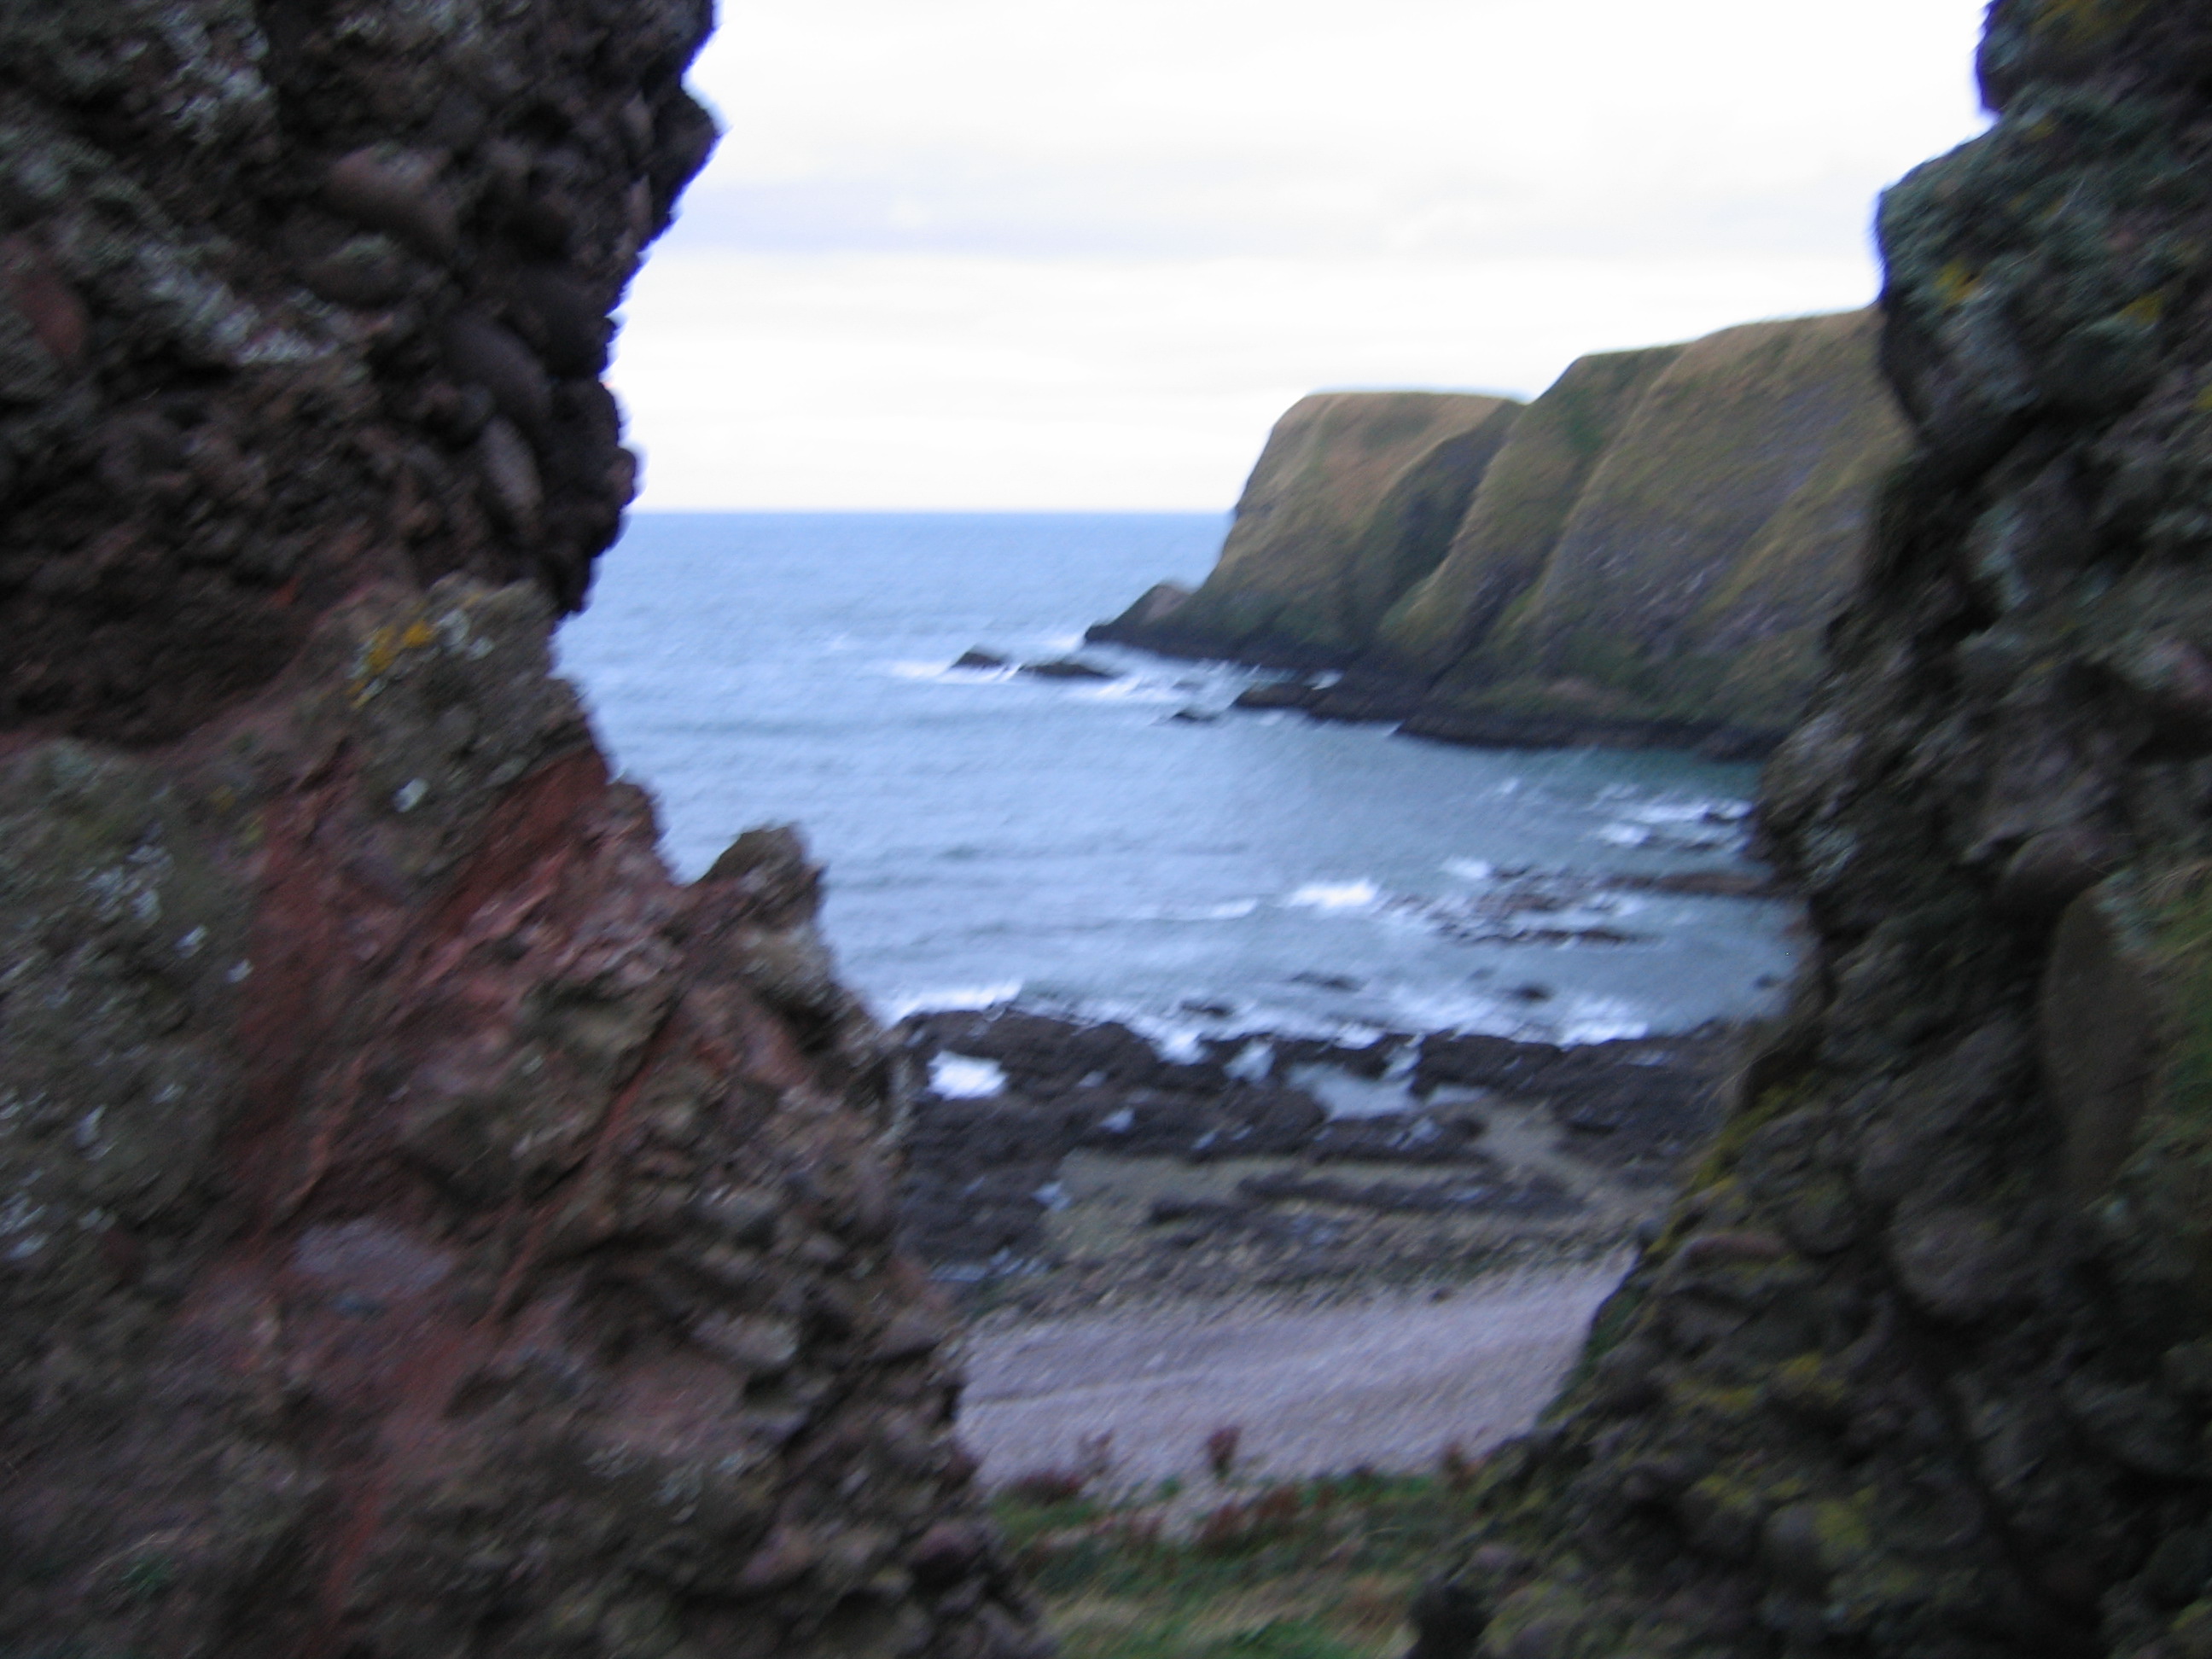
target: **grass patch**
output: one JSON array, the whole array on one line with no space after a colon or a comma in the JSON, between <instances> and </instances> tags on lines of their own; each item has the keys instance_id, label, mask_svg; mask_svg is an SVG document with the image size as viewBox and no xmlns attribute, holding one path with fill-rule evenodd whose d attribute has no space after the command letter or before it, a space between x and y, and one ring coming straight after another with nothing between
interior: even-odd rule
<instances>
[{"instance_id":1,"label":"grass patch","mask_svg":"<svg viewBox=\"0 0 2212 1659\"><path fill-rule=\"evenodd\" d=\"M1015 1559L1039 1595L1066 1659L1380 1659L1402 1652L1410 1635L1404 1615L1418 1584L1474 1521L1476 1463L1448 1449L1433 1474L1352 1474L1296 1481L1218 1481L1196 1506L1168 1491L1151 1500L1100 1501L1078 1495L1044 1504L1010 1489L994 1503Z\"/></svg>"}]
</instances>

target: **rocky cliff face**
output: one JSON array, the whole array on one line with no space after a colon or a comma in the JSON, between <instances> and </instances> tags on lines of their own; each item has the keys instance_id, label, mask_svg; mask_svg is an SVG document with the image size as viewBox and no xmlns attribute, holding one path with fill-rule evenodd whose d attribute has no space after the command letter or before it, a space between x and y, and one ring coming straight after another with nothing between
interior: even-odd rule
<instances>
[{"instance_id":1,"label":"rocky cliff face","mask_svg":"<svg viewBox=\"0 0 2212 1659\"><path fill-rule=\"evenodd\" d=\"M1301 400L1277 422L1248 482L1216 568L1195 592L1156 587L1122 618L1092 633L1165 651L1300 665L1334 665L1364 648L1385 612L1437 564L1489 464L1510 434L1521 406L1511 400L1482 396L1414 392L1320 393Z\"/></svg>"},{"instance_id":2,"label":"rocky cliff face","mask_svg":"<svg viewBox=\"0 0 2212 1659\"><path fill-rule=\"evenodd\" d=\"M2212 18L2182 3L1999 0L1980 64L1996 129L1905 179L1884 201L1886 368L1915 428L1910 465L1885 498L1869 580L1834 634L1835 669L1769 770L1762 813L1772 852L1808 892L1820 944L1794 1008L1749 1059L1734 1114L1656 1242L1596 1325L1583 1371L1544 1429L1498 1461L1487 1492L1493 1521L1422 1606L1423 1655L2102 1655L2170 1659L2212 1651Z\"/></svg>"},{"instance_id":3,"label":"rocky cliff face","mask_svg":"<svg viewBox=\"0 0 2212 1659\"><path fill-rule=\"evenodd\" d=\"M571 693L547 673L548 633L612 532L631 480L601 368L611 307L712 137L679 80L708 22L690 0L464 0L438 6L322 0L90 0L0 15L0 1646L10 1651L246 1656L1020 1654L1035 1640L967 1490L938 1316L917 1275L894 1257L884 1136L899 1099L878 1035L833 980L812 927L814 872L787 832L750 833L691 889L668 879L646 799L610 781Z\"/></svg>"},{"instance_id":4,"label":"rocky cliff face","mask_svg":"<svg viewBox=\"0 0 2212 1659\"><path fill-rule=\"evenodd\" d=\"M1516 599L1538 582L1594 471L1656 379L1682 355L1680 346L1606 354L1578 359L1527 411L1451 538L1443 557L1382 620L1372 644L1406 669L1431 680L1443 674L1489 635Z\"/></svg>"},{"instance_id":5,"label":"rocky cliff face","mask_svg":"<svg viewBox=\"0 0 2212 1659\"><path fill-rule=\"evenodd\" d=\"M1862 313L1735 328L1688 345L1583 358L1517 419L1469 489L1454 529L1414 544L1340 538L1326 544L1339 585L1390 595L1382 606L1339 607L1344 619L1309 660L1349 671L1346 681L1310 701L1322 715L1401 719L1415 733L1477 742L1699 741L1729 731L1741 742L1772 741L1802 704L1819 672L1820 632L1856 575L1876 483L1902 451L1902 422L1875 368L1875 316ZM1191 601L1157 594L1099 636L1269 660L1224 623L1292 564L1280 546L1246 537L1241 518L1217 569ZM1318 580L1310 550L1299 580Z\"/></svg>"},{"instance_id":6,"label":"rocky cliff face","mask_svg":"<svg viewBox=\"0 0 2212 1659\"><path fill-rule=\"evenodd\" d=\"M1504 495L1518 470L1495 469L1444 563L1380 633L1378 655L1441 668L1418 714L1420 730L1493 714L1720 723L1748 731L1778 732L1802 704L1820 670L1821 631L1857 574L1875 487L1902 451L1902 422L1875 366L1877 318L1860 313L1735 328L1675 350L1586 361L1554 390L1550 453L1530 457L1558 485ZM1424 636L1422 605L1431 616L1457 614L1456 637ZM1621 384L1612 399L1579 383L1610 376ZM1559 460L1585 452L1585 472Z\"/></svg>"}]
</instances>

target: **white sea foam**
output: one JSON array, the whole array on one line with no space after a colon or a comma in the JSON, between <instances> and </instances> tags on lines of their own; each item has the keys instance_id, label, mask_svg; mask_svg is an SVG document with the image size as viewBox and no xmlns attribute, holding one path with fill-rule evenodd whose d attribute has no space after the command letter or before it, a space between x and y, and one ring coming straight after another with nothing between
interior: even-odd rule
<instances>
[{"instance_id":1,"label":"white sea foam","mask_svg":"<svg viewBox=\"0 0 2212 1659\"><path fill-rule=\"evenodd\" d=\"M1256 1040L1249 1043L1223 1067L1225 1075L1235 1079L1255 1083L1265 1082L1271 1073L1274 1051L1272 1043Z\"/></svg>"},{"instance_id":2,"label":"white sea foam","mask_svg":"<svg viewBox=\"0 0 2212 1659\"><path fill-rule=\"evenodd\" d=\"M1090 1022L1119 1024L1146 1040L1164 1060L1184 1064L1204 1058L1204 1042L1209 1039L1225 1042L1242 1036L1306 1036L1338 1040L1344 1024L1255 1004L1241 1004L1215 1018L1194 1021L1187 1013L1164 1014L1154 1007L1103 998L1037 1007L1037 1012Z\"/></svg>"},{"instance_id":3,"label":"white sea foam","mask_svg":"<svg viewBox=\"0 0 2212 1659\"><path fill-rule=\"evenodd\" d=\"M1650 1035L1650 1024L1632 1005L1618 1000L1601 997L1582 997L1571 1000L1568 1012L1554 1022L1558 1042L1568 1046L1641 1038Z\"/></svg>"},{"instance_id":4,"label":"white sea foam","mask_svg":"<svg viewBox=\"0 0 2212 1659\"><path fill-rule=\"evenodd\" d=\"M1076 694L1085 700L1105 702L1120 702L1146 705L1187 704L1190 699L1188 692L1176 690L1171 684L1126 677L1109 681L1088 683Z\"/></svg>"},{"instance_id":5,"label":"white sea foam","mask_svg":"<svg viewBox=\"0 0 2212 1659\"><path fill-rule=\"evenodd\" d=\"M1621 847L1647 847L1681 851L1718 849L1737 844L1742 835L1741 824L1752 810L1749 803L1732 799L1662 797L1618 809L1619 816L1595 832L1600 840Z\"/></svg>"},{"instance_id":6,"label":"white sea foam","mask_svg":"<svg viewBox=\"0 0 2212 1659\"><path fill-rule=\"evenodd\" d=\"M1317 1099L1332 1119L1365 1118L1409 1110L1415 1103L1401 1080L1388 1078L1375 1079L1360 1077L1335 1066L1317 1063L1302 1065L1291 1068L1290 1081Z\"/></svg>"},{"instance_id":7,"label":"white sea foam","mask_svg":"<svg viewBox=\"0 0 2212 1659\"><path fill-rule=\"evenodd\" d=\"M983 1010L1012 1001L1023 990L1023 981L1014 980L978 986L946 988L903 994L885 1000L878 1012L884 1024L893 1024L914 1013Z\"/></svg>"},{"instance_id":8,"label":"white sea foam","mask_svg":"<svg viewBox=\"0 0 2212 1659\"><path fill-rule=\"evenodd\" d=\"M935 1093L948 1099L970 1099L994 1097L1004 1091L1007 1080L1002 1067L994 1061L944 1051L932 1057L930 1063L931 1087Z\"/></svg>"},{"instance_id":9,"label":"white sea foam","mask_svg":"<svg viewBox=\"0 0 2212 1659\"><path fill-rule=\"evenodd\" d=\"M1140 1031L1152 1043L1163 1060L1176 1063L1194 1063L1204 1058L1203 1040L1205 1033L1201 1028L1184 1027L1157 1027L1153 1030Z\"/></svg>"},{"instance_id":10,"label":"white sea foam","mask_svg":"<svg viewBox=\"0 0 2212 1659\"><path fill-rule=\"evenodd\" d=\"M1313 882L1300 886L1283 902L1286 907L1331 911L1352 911L1370 908L1379 901L1380 890L1371 880L1361 878L1342 882Z\"/></svg>"},{"instance_id":11,"label":"white sea foam","mask_svg":"<svg viewBox=\"0 0 2212 1659\"><path fill-rule=\"evenodd\" d=\"M1260 902L1255 899L1243 899L1201 905L1171 905L1145 908L1132 913L1131 921L1148 922L1196 922L1239 920L1250 915L1257 909Z\"/></svg>"},{"instance_id":12,"label":"white sea foam","mask_svg":"<svg viewBox=\"0 0 2212 1659\"><path fill-rule=\"evenodd\" d=\"M1407 1030L1491 1036L1571 1046L1649 1036L1651 1025L1632 1005L1613 998L1567 994L1542 1005L1540 1015L1520 998L1466 991L1403 990L1393 994L1392 1003L1402 1012Z\"/></svg>"},{"instance_id":13,"label":"white sea foam","mask_svg":"<svg viewBox=\"0 0 2212 1659\"><path fill-rule=\"evenodd\" d=\"M1455 858L1445 860L1442 866L1445 872L1467 881L1484 883L1492 880L1496 872L1496 866L1488 860Z\"/></svg>"},{"instance_id":14,"label":"white sea foam","mask_svg":"<svg viewBox=\"0 0 2212 1659\"><path fill-rule=\"evenodd\" d=\"M1699 799L1685 801L1675 799L1654 800L1626 810L1626 817L1655 824L1717 822L1735 823L1750 815L1751 803L1736 799Z\"/></svg>"}]
</instances>

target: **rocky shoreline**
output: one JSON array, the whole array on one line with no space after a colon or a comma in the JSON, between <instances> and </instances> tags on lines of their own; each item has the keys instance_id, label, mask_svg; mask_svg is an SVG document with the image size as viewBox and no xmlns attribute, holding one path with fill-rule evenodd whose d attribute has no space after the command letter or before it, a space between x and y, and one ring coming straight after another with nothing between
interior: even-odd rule
<instances>
[{"instance_id":1,"label":"rocky shoreline","mask_svg":"<svg viewBox=\"0 0 2212 1659\"><path fill-rule=\"evenodd\" d=\"M1127 628L1117 619L1086 629L1085 644L1115 646L1176 661L1226 662L1283 671L1281 678L1259 680L1239 693L1227 708L1249 713L1292 711L1320 721L1391 725L1400 735L1468 747L1492 749L1674 749L1719 762L1759 762L1769 756L1784 736L1784 728L1710 720L1629 718L1610 714L1577 714L1556 705L1532 713L1437 702L1429 684L1352 665L1339 653L1224 650L1218 641L1182 641L1152 630ZM1115 668L1075 657L1023 662L979 645L949 665L954 670L1017 675L1048 680L1109 681L1126 677ZM1206 723L1220 718L1224 710L1192 704L1167 717L1178 721Z\"/></svg>"},{"instance_id":2,"label":"rocky shoreline","mask_svg":"<svg viewBox=\"0 0 2212 1659\"><path fill-rule=\"evenodd\" d=\"M974 1311L1000 1307L1026 1318L1134 1301L1215 1299L1265 1292L1324 1297L1386 1285L1457 1279L1532 1261L1587 1259L1620 1246L1662 1212L1680 1162L1712 1132L1739 1035L1736 1027L1571 1047L1479 1035L1382 1033L1362 1043L1262 1034L1199 1039L1172 1058L1130 1028L1004 1006L912 1016L892 1036L921 1086L902 1133L907 1164L899 1203L904 1244Z\"/></svg>"},{"instance_id":3,"label":"rocky shoreline","mask_svg":"<svg viewBox=\"0 0 2212 1659\"><path fill-rule=\"evenodd\" d=\"M1435 702L1426 684L1358 672L1304 673L1254 685L1238 696L1234 706L1244 709L1293 709L1316 720L1394 724L1400 734L1477 748L1533 749L1580 747L1680 749L1717 761L1757 761L1770 754L1784 735L1783 728L1753 726L1721 720L1642 719L1573 714L1556 708L1525 713ZM1094 628L1090 637L1109 641L1115 636Z\"/></svg>"}]
</instances>

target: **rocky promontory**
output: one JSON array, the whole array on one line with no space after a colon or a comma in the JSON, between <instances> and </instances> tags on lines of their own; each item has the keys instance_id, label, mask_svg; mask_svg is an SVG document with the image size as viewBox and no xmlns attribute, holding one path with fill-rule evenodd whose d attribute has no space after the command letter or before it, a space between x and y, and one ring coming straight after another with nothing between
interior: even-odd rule
<instances>
[{"instance_id":1,"label":"rocky promontory","mask_svg":"<svg viewBox=\"0 0 2212 1659\"><path fill-rule=\"evenodd\" d=\"M1579 1376L1540 1431L1493 1460L1483 1495L1488 1521L1420 1603L1420 1659L1594 1655L2169 1659L2212 1653L2212 15L2171 0L1997 0L1979 60L1992 131L1905 178L1882 202L1884 366L1914 432L1909 461L1883 496L1865 581L1831 634L1834 667L1767 771L1761 815L1772 855L1806 892L1820 950L1789 1013L1754 1048L1726 1124L1644 1259L1597 1320Z\"/></svg>"},{"instance_id":2,"label":"rocky promontory","mask_svg":"<svg viewBox=\"0 0 2212 1659\"><path fill-rule=\"evenodd\" d=\"M1442 560L1474 494L1522 412L1515 400L1482 395L1390 392L1321 393L1303 398L1278 421L1247 483L1216 568L1195 592L1165 583L1148 592L1120 620L1091 629L1091 638L1138 645L1174 654L1227 657L1296 666L1332 666L1362 649L1391 607Z\"/></svg>"},{"instance_id":3,"label":"rocky promontory","mask_svg":"<svg viewBox=\"0 0 2212 1659\"><path fill-rule=\"evenodd\" d=\"M831 971L814 927L817 874L789 831L750 832L691 887L671 880L646 797L611 780L573 693L548 672L550 629L580 599L633 481L603 368L612 309L714 136L681 80L710 22L693 0L88 2L0 12L0 1644L8 1653L691 1659L774 1654L1023 1656L1039 1643L969 1485L942 1304L894 1249L896 1060Z\"/></svg>"},{"instance_id":4,"label":"rocky promontory","mask_svg":"<svg viewBox=\"0 0 2212 1659\"><path fill-rule=\"evenodd\" d=\"M1858 313L1735 328L1690 344L1580 359L1532 405L1498 411L1483 467L1458 495L1346 535L1318 511L1278 530L1267 516L1280 468L1269 464L1304 404L1284 420L1252 478L1216 570L1193 595L1158 588L1091 637L1152 649L1333 671L1322 678L1258 689L1258 701L1331 718L1397 720L1408 733L1478 744L1650 743L1744 752L1770 744L1803 702L1819 672L1820 632L1856 578L1876 484L1901 452L1902 425L1874 362L1878 319ZM1334 398L1334 426L1298 423L1299 440L1355 448L1392 393ZM1364 606L1339 602L1327 627L1274 601L1289 588L1365 596ZM1328 473L1310 462L1317 490Z\"/></svg>"}]
</instances>

